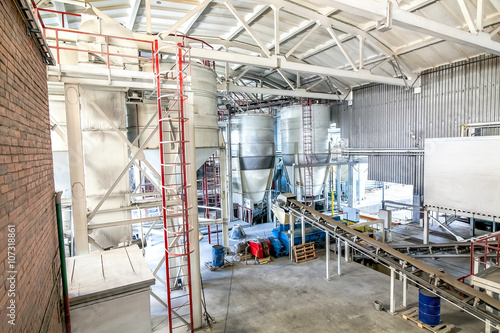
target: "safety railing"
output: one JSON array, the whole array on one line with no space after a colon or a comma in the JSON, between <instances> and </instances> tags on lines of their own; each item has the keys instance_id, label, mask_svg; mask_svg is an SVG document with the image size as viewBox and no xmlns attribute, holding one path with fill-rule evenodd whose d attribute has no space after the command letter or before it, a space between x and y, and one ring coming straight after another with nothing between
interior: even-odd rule
<instances>
[{"instance_id":1,"label":"safety railing","mask_svg":"<svg viewBox=\"0 0 500 333\"><path fill-rule=\"evenodd\" d=\"M153 47L154 41L113 35L101 34L82 31L71 29L65 25L67 16L76 17L80 17L83 15L42 8L38 8L33 4L35 16L42 28L44 38L49 41L49 47L56 56L57 64L61 65L61 51L87 53L101 56L106 63L108 70L111 70L113 58L134 59L142 65L150 63L153 67ZM127 54L112 52L116 40L140 43L137 54ZM168 36L175 37L178 43L180 40L181 45L186 45L194 43L199 43L202 49L206 48L211 49L214 47L200 39L190 37L179 34L171 34ZM99 43L93 42L97 45L101 45L101 50L79 49L77 43L79 39L85 40L85 38L93 37L99 39ZM62 27L48 26L45 22L42 13L48 13L61 15ZM215 62L210 60L202 60L198 61L205 66L215 70ZM160 54L159 56L160 60L165 59L166 55Z\"/></svg>"},{"instance_id":2,"label":"safety railing","mask_svg":"<svg viewBox=\"0 0 500 333\"><path fill-rule=\"evenodd\" d=\"M471 242L470 257L470 272L472 276L478 273L491 267L500 267L500 231L481 238Z\"/></svg>"}]
</instances>

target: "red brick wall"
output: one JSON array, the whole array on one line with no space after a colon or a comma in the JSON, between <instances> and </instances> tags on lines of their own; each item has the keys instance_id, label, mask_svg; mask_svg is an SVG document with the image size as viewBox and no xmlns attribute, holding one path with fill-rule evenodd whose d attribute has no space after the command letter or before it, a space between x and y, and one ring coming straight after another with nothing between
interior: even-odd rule
<instances>
[{"instance_id":1,"label":"red brick wall","mask_svg":"<svg viewBox=\"0 0 500 333\"><path fill-rule=\"evenodd\" d=\"M57 226L54 199L54 185L49 120L48 97L45 65L33 39L26 35L25 25L12 0L1 0L0 5L0 332L62 332L60 313L60 281L56 278L60 273L60 262L58 254ZM15 297L9 297L8 271L13 269L9 266L7 249L8 241L8 225L15 225L15 269L17 273L15 284ZM10 325L7 306L11 299L15 299L15 309L16 315L15 326Z\"/></svg>"}]
</instances>

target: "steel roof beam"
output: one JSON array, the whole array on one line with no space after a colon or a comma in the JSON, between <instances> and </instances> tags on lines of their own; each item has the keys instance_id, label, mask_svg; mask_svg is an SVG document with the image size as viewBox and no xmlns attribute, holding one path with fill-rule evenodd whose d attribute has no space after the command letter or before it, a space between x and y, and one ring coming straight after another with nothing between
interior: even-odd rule
<instances>
[{"instance_id":1,"label":"steel roof beam","mask_svg":"<svg viewBox=\"0 0 500 333\"><path fill-rule=\"evenodd\" d=\"M264 43L251 28L249 25L241 15L234 7L231 3L226 1L225 4L226 6L229 10L234 16L243 26L248 33L255 41L268 57L271 55L270 51Z\"/></svg>"},{"instance_id":2,"label":"steel roof beam","mask_svg":"<svg viewBox=\"0 0 500 333\"><path fill-rule=\"evenodd\" d=\"M375 75L366 70L361 70L357 72L342 70L333 68L293 62L289 61L282 56L271 56L270 58L258 57L230 52L225 52L208 49L191 48L191 57L195 58L247 65L276 69L281 69L296 72L312 73L322 75L329 75L335 77L341 77L363 81L384 83L394 85L404 86L404 80L386 76ZM174 52L170 50L164 50L167 52Z\"/></svg>"},{"instance_id":3,"label":"steel roof beam","mask_svg":"<svg viewBox=\"0 0 500 333\"><path fill-rule=\"evenodd\" d=\"M338 100L344 97L334 94L327 93L323 93L309 92L304 89L287 90L285 89L274 89L257 87L245 86L239 86L232 83L227 83L216 86L219 91L227 91L247 93L260 94L266 95L271 94L277 96L284 96L299 97L319 99Z\"/></svg>"},{"instance_id":4,"label":"steel roof beam","mask_svg":"<svg viewBox=\"0 0 500 333\"><path fill-rule=\"evenodd\" d=\"M256 8L256 9L250 16L250 17L245 18L246 22L250 24L258 18L266 11L268 10L269 6L267 5L263 5L261 6ZM227 40L231 40L234 38L245 29L243 25L240 21L238 28L237 26L227 37L224 38Z\"/></svg>"},{"instance_id":5,"label":"steel roof beam","mask_svg":"<svg viewBox=\"0 0 500 333\"><path fill-rule=\"evenodd\" d=\"M182 18L165 31L160 33L159 36L164 35L162 36L167 36L177 30L178 28L200 12L201 11L205 9L212 1L213 0L205 0L193 9Z\"/></svg>"},{"instance_id":6,"label":"steel roof beam","mask_svg":"<svg viewBox=\"0 0 500 333\"><path fill-rule=\"evenodd\" d=\"M488 34L483 33L473 34L427 18L419 15L408 12L394 6L392 9L392 24L409 30L436 37L441 39L479 49L492 54L500 55L500 43L491 40ZM386 13L386 4L370 0L365 0L362 3L348 0L332 0L330 4L344 11L378 21L384 18Z\"/></svg>"},{"instance_id":7,"label":"steel roof beam","mask_svg":"<svg viewBox=\"0 0 500 333\"><path fill-rule=\"evenodd\" d=\"M134 24L135 26L135 21L137 17L138 11L140 6L141 0L133 0L133 4L131 8L130 17L128 23L126 27L130 30L133 30Z\"/></svg>"}]
</instances>

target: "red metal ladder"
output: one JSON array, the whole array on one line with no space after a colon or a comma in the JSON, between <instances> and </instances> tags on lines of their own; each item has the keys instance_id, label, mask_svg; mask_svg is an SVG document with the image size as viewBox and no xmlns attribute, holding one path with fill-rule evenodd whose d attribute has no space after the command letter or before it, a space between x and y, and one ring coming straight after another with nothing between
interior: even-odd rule
<instances>
[{"instance_id":1,"label":"red metal ladder","mask_svg":"<svg viewBox=\"0 0 500 333\"><path fill-rule=\"evenodd\" d=\"M204 217L208 219L212 218L217 220L217 210L211 209L212 208L221 208L220 195L220 163L219 152L217 149L204 164L203 192L203 205L206 207L204 211ZM211 226L207 224L209 245L211 243ZM217 244L219 244L218 225L216 225Z\"/></svg>"},{"instance_id":2,"label":"red metal ladder","mask_svg":"<svg viewBox=\"0 0 500 333\"><path fill-rule=\"evenodd\" d=\"M305 164L303 168L304 172L303 187L303 199L304 203L312 207L314 203L314 189L313 166L313 137L312 114L311 99L306 99L304 98L301 100L302 104L302 118L303 140L303 146L304 164Z\"/></svg>"},{"instance_id":3,"label":"red metal ladder","mask_svg":"<svg viewBox=\"0 0 500 333\"><path fill-rule=\"evenodd\" d=\"M188 139L187 134L188 120L185 115L184 105L187 98L183 90L184 81L188 75L190 60L189 49L185 48L182 43L160 47L157 39L154 46L154 68L156 83L159 124L161 176L162 200L162 213L165 249L167 307L170 332L188 330L193 332L193 323L191 285L191 255L193 248L190 243L189 232L193 229L189 222L189 190L191 186L188 182L188 168L190 164L187 160ZM160 67L161 51L165 48L176 48L176 61L174 65L165 70Z\"/></svg>"}]
</instances>

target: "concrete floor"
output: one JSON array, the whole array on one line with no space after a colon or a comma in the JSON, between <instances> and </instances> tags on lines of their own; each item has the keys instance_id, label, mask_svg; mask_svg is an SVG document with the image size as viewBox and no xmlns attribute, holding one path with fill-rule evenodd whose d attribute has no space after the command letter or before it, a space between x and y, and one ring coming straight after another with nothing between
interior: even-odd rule
<instances>
[{"instance_id":1,"label":"concrete floor","mask_svg":"<svg viewBox=\"0 0 500 333\"><path fill-rule=\"evenodd\" d=\"M218 271L210 271L202 263L211 260L211 247L206 236L201 242L202 274L208 312L216 320L211 331L216 332L352 332L360 331L371 332L425 332L414 323L403 320L401 316L374 310L374 300L381 300L388 308L390 280L388 276L356 263L342 263L342 276L336 276L337 263L336 257L332 252L330 265L332 278L330 281L325 280L325 249L317 252L318 259L300 264L293 263L287 258L274 259L271 263L264 265L257 265L235 262L234 266ZM452 324L457 327L453 332L484 332L484 326L480 321L442 300L442 322ZM153 333L168 332L168 320L166 320L166 310L153 298L151 302ZM161 233L152 235L145 253L151 269L162 253ZM272 224L264 224L245 228L250 239L256 237L271 236ZM418 306L418 289L409 286L409 307ZM401 284L397 281L396 293L397 309L401 305L402 293ZM163 288L158 284L154 289L161 293ZM204 327L201 331L208 331L208 327Z\"/></svg>"}]
</instances>

